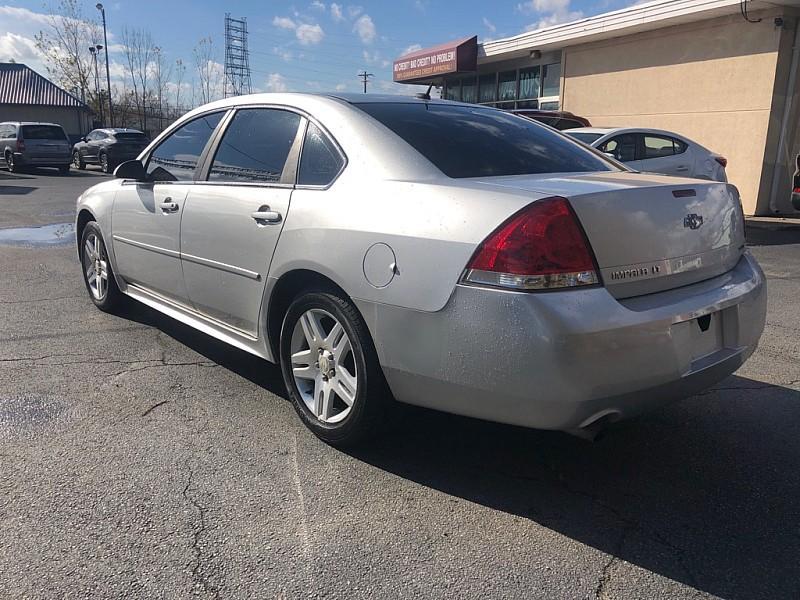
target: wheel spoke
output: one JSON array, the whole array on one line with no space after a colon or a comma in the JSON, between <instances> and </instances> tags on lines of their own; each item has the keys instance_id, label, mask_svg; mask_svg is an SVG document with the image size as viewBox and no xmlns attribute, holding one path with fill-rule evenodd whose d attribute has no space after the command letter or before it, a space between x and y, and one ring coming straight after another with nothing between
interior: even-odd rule
<instances>
[{"instance_id":1,"label":"wheel spoke","mask_svg":"<svg viewBox=\"0 0 800 600\"><path fill-rule=\"evenodd\" d=\"M87 239L85 246L85 250L87 254L88 258L92 259L96 258L94 251L93 245L91 243L91 239Z\"/></svg>"},{"instance_id":2,"label":"wheel spoke","mask_svg":"<svg viewBox=\"0 0 800 600\"><path fill-rule=\"evenodd\" d=\"M333 397L334 389L331 381L323 382L321 398L321 411L318 415L322 421L327 421L332 417L333 403Z\"/></svg>"},{"instance_id":3,"label":"wheel spoke","mask_svg":"<svg viewBox=\"0 0 800 600\"><path fill-rule=\"evenodd\" d=\"M325 339L326 346L330 349L335 350L337 345L344 334L344 330L342 325L337 321Z\"/></svg>"},{"instance_id":4,"label":"wheel spoke","mask_svg":"<svg viewBox=\"0 0 800 600\"><path fill-rule=\"evenodd\" d=\"M318 347L324 338L321 327L316 317L312 311L308 311L301 316L300 320L306 340L310 348L314 348Z\"/></svg>"},{"instance_id":5,"label":"wheel spoke","mask_svg":"<svg viewBox=\"0 0 800 600\"><path fill-rule=\"evenodd\" d=\"M351 344L349 339L346 333L340 340L338 346L334 348L334 352L336 355L338 361L340 364L343 360L351 350Z\"/></svg>"},{"instance_id":6,"label":"wheel spoke","mask_svg":"<svg viewBox=\"0 0 800 600\"><path fill-rule=\"evenodd\" d=\"M337 374L333 382L335 392L348 406L352 406L355 399L356 387L354 378L341 367L339 367Z\"/></svg>"},{"instance_id":7,"label":"wheel spoke","mask_svg":"<svg viewBox=\"0 0 800 600\"><path fill-rule=\"evenodd\" d=\"M317 371L313 364L313 354L311 350L303 350L292 355L292 369L293 373L296 378L312 380L316 379Z\"/></svg>"},{"instance_id":8,"label":"wheel spoke","mask_svg":"<svg viewBox=\"0 0 800 600\"><path fill-rule=\"evenodd\" d=\"M90 284L93 284L97 278L97 274L95 273L93 268L88 272L87 273L87 279Z\"/></svg>"}]
</instances>

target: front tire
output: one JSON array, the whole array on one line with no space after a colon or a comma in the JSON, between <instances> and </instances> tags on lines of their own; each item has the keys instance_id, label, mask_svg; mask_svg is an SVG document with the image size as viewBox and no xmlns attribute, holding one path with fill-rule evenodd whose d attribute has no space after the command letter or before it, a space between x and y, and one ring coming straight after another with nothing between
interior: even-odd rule
<instances>
[{"instance_id":1,"label":"front tire","mask_svg":"<svg viewBox=\"0 0 800 600\"><path fill-rule=\"evenodd\" d=\"M75 168L81 170L85 170L87 164L83 160L79 152L77 150L73 152L73 159L72 163Z\"/></svg>"},{"instance_id":2,"label":"front tire","mask_svg":"<svg viewBox=\"0 0 800 600\"><path fill-rule=\"evenodd\" d=\"M307 292L295 299L285 314L280 337L280 360L282 373L291 401L304 424L323 441L340 447L353 445L379 430L384 420L389 394L368 329L357 309L349 300L328 292Z\"/></svg>"},{"instance_id":3,"label":"front tire","mask_svg":"<svg viewBox=\"0 0 800 600\"><path fill-rule=\"evenodd\" d=\"M109 174L113 170L109 161L107 153L101 153L99 156L100 165L103 173Z\"/></svg>"},{"instance_id":4,"label":"front tire","mask_svg":"<svg viewBox=\"0 0 800 600\"><path fill-rule=\"evenodd\" d=\"M81 240L81 262L84 282L92 302L102 311L111 312L121 305L123 297L116 283L111 265L103 238L99 228L95 222L91 221L85 226Z\"/></svg>"}]
</instances>

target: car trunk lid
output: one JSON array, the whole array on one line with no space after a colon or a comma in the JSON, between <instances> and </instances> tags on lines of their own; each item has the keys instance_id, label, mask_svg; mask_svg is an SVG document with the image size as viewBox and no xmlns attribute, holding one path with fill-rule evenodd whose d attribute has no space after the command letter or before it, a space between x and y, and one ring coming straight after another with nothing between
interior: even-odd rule
<instances>
[{"instance_id":1,"label":"car trunk lid","mask_svg":"<svg viewBox=\"0 0 800 600\"><path fill-rule=\"evenodd\" d=\"M743 214L736 189L728 184L636 173L600 173L488 178L481 181L487 185L509 187L551 196L561 196L569 200L585 231L595 255L603 283L616 298L624 298L667 290L717 276L733 268L739 260L745 247Z\"/></svg>"}]
</instances>

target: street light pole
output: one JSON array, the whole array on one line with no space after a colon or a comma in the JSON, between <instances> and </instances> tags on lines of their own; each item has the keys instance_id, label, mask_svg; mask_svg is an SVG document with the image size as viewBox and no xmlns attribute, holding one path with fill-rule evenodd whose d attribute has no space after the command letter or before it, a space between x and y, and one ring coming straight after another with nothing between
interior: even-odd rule
<instances>
[{"instance_id":1,"label":"street light pole","mask_svg":"<svg viewBox=\"0 0 800 600\"><path fill-rule=\"evenodd\" d=\"M89 47L89 50L93 58L95 75L95 88L100 116L101 125L104 125L103 104L103 100L100 92L97 56L100 50L102 50L103 46L98 44Z\"/></svg>"},{"instance_id":2,"label":"street light pole","mask_svg":"<svg viewBox=\"0 0 800 600\"><path fill-rule=\"evenodd\" d=\"M104 36L105 52L106 71L108 91L108 96L110 120L111 127L114 127L114 122L113 105L111 91L110 76L108 50L107 33L105 11L102 3L97 3L96 8L101 12L102 18Z\"/></svg>"}]
</instances>

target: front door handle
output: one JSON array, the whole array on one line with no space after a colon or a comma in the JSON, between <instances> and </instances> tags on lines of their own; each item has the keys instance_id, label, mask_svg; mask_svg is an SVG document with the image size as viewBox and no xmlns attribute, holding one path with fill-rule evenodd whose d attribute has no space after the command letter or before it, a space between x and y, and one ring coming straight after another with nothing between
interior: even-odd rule
<instances>
[{"instance_id":1,"label":"front door handle","mask_svg":"<svg viewBox=\"0 0 800 600\"><path fill-rule=\"evenodd\" d=\"M676 169L676 171L683 172L688 171L690 167L686 166L678 166Z\"/></svg>"},{"instance_id":2,"label":"front door handle","mask_svg":"<svg viewBox=\"0 0 800 600\"><path fill-rule=\"evenodd\" d=\"M268 223L277 223L281 221L282 217L280 213L275 211L271 211L268 206L261 206L258 211L251 213L251 218L261 225Z\"/></svg>"},{"instance_id":3,"label":"front door handle","mask_svg":"<svg viewBox=\"0 0 800 600\"><path fill-rule=\"evenodd\" d=\"M179 211L179 204L173 201L171 197L168 197L163 200L161 204L161 208L162 212L167 213L173 213Z\"/></svg>"}]
</instances>

